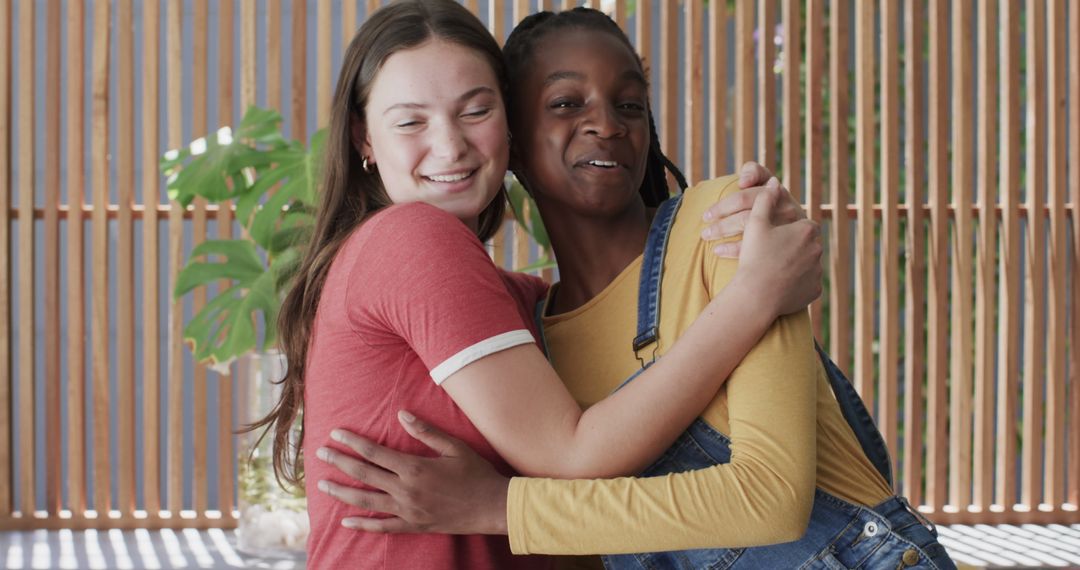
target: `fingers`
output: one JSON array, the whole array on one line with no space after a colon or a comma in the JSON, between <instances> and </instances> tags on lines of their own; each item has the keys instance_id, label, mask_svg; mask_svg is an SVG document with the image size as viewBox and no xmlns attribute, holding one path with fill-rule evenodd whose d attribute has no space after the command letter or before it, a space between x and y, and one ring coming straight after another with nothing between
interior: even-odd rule
<instances>
[{"instance_id":1,"label":"fingers","mask_svg":"<svg viewBox=\"0 0 1080 570\"><path fill-rule=\"evenodd\" d=\"M355 488L339 484L326 480L320 480L317 484L318 490L342 502L358 507L367 511L391 514L399 514L399 506L392 496L385 493Z\"/></svg>"},{"instance_id":2,"label":"fingers","mask_svg":"<svg viewBox=\"0 0 1080 570\"><path fill-rule=\"evenodd\" d=\"M749 219L747 221L747 225L754 223L770 223L772 211L775 204L778 193L775 189L769 188L761 192L755 197Z\"/></svg>"},{"instance_id":3,"label":"fingers","mask_svg":"<svg viewBox=\"0 0 1080 570\"><path fill-rule=\"evenodd\" d=\"M769 170L755 161L746 161L739 170L739 187L744 189L764 184L769 178L773 176Z\"/></svg>"},{"instance_id":4,"label":"fingers","mask_svg":"<svg viewBox=\"0 0 1080 570\"><path fill-rule=\"evenodd\" d=\"M701 234L703 240L714 240L737 236L743 232L750 214L750 210L745 210L720 219L705 228Z\"/></svg>"},{"instance_id":5,"label":"fingers","mask_svg":"<svg viewBox=\"0 0 1080 570\"><path fill-rule=\"evenodd\" d=\"M327 447L320 447L316 453L317 458L331 465L354 481L361 482L384 491L392 491L397 481L397 475L361 460Z\"/></svg>"},{"instance_id":6,"label":"fingers","mask_svg":"<svg viewBox=\"0 0 1080 570\"><path fill-rule=\"evenodd\" d=\"M741 251L741 241L735 241L737 242L725 243L713 247L713 252L718 256L724 258L730 258L737 259Z\"/></svg>"},{"instance_id":7,"label":"fingers","mask_svg":"<svg viewBox=\"0 0 1080 570\"><path fill-rule=\"evenodd\" d=\"M437 428L417 418L408 411L403 410L398 413L399 421L408 433L413 437L438 453L442 456L460 456L462 442L446 434Z\"/></svg>"},{"instance_id":8,"label":"fingers","mask_svg":"<svg viewBox=\"0 0 1080 570\"><path fill-rule=\"evenodd\" d=\"M344 429L335 429L330 434L332 439L344 445L368 462L398 474L402 473L409 463L415 460L414 456L402 453L396 450L382 446L354 433Z\"/></svg>"},{"instance_id":9,"label":"fingers","mask_svg":"<svg viewBox=\"0 0 1080 570\"><path fill-rule=\"evenodd\" d=\"M736 214L743 211L748 211L752 208L754 201L759 194L767 188L782 188L779 179L772 177L758 183L751 187L744 187L740 184L740 191L726 195L706 210L703 215L703 219L708 222L717 219L722 219Z\"/></svg>"},{"instance_id":10,"label":"fingers","mask_svg":"<svg viewBox=\"0 0 1080 570\"><path fill-rule=\"evenodd\" d=\"M385 533L416 533L427 532L427 528L421 525L408 522L398 517L382 518L350 517L342 520L342 526L351 529L368 532Z\"/></svg>"}]
</instances>

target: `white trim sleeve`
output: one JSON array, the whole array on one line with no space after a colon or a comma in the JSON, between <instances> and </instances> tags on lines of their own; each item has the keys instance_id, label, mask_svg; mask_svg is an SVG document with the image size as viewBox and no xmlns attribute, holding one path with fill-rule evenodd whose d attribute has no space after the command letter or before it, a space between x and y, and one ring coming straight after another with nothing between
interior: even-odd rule
<instances>
[{"instance_id":1,"label":"white trim sleeve","mask_svg":"<svg viewBox=\"0 0 1080 570\"><path fill-rule=\"evenodd\" d=\"M430 375L437 385L441 385L446 378L468 365L488 355L516 346L535 342L533 336L528 330L520 329L500 334L481 341L462 350L441 363L430 371Z\"/></svg>"}]
</instances>

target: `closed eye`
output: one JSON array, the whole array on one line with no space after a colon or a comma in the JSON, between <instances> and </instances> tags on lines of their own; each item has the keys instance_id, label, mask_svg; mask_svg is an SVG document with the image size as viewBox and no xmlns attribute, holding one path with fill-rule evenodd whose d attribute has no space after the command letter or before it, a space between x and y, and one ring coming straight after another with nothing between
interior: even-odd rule
<instances>
[{"instance_id":1,"label":"closed eye","mask_svg":"<svg viewBox=\"0 0 1080 570\"><path fill-rule=\"evenodd\" d=\"M462 116L472 118L479 118L487 116L491 113L491 108L481 108L466 113Z\"/></svg>"}]
</instances>

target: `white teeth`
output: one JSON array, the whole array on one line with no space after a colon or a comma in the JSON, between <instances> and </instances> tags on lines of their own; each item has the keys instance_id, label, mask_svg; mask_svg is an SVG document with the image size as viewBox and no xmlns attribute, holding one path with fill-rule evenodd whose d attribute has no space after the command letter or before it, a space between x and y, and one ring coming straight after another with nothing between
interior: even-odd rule
<instances>
[{"instance_id":1,"label":"white teeth","mask_svg":"<svg viewBox=\"0 0 1080 570\"><path fill-rule=\"evenodd\" d=\"M588 163L595 166L606 168L612 168L618 166L618 163L614 161L590 160Z\"/></svg>"},{"instance_id":2,"label":"white teeth","mask_svg":"<svg viewBox=\"0 0 1080 570\"><path fill-rule=\"evenodd\" d=\"M449 175L437 175L427 176L426 178L436 182L445 182L443 183L456 182L465 179L472 175L472 171Z\"/></svg>"}]
</instances>

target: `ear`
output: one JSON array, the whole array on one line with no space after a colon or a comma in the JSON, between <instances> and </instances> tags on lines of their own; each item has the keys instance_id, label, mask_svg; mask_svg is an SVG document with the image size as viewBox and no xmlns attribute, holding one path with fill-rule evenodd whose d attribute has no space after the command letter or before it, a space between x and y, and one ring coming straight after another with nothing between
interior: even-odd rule
<instances>
[{"instance_id":1,"label":"ear","mask_svg":"<svg viewBox=\"0 0 1080 570\"><path fill-rule=\"evenodd\" d=\"M370 163L374 164L374 159L367 129L363 120L359 115L354 113L352 116L350 124L350 139L354 148L359 155L368 157Z\"/></svg>"}]
</instances>

